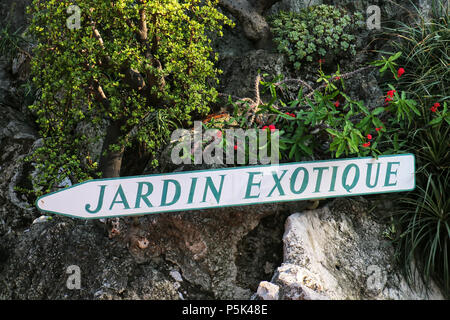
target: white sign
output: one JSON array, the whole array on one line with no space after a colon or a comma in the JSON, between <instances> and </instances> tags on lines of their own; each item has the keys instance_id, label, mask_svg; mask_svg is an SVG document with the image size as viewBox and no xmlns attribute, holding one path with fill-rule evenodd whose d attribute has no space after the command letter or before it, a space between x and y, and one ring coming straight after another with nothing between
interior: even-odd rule
<instances>
[{"instance_id":1,"label":"white sign","mask_svg":"<svg viewBox=\"0 0 450 320\"><path fill-rule=\"evenodd\" d=\"M201 209L289 201L394 192L409 191L415 189L415 159L413 154L381 156L377 159L373 158L357 158L304 162L261 166L239 167L119 178L90 180L41 197L36 202L38 209L45 212L88 219Z\"/></svg>"}]
</instances>

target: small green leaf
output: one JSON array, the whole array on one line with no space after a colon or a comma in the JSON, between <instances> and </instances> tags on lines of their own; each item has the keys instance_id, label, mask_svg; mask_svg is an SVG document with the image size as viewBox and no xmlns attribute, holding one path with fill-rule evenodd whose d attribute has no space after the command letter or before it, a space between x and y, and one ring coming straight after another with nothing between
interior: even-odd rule
<instances>
[{"instance_id":1,"label":"small green leaf","mask_svg":"<svg viewBox=\"0 0 450 320\"><path fill-rule=\"evenodd\" d=\"M377 108L372 111L372 115L376 116L377 115L385 111L385 108L383 107L379 107Z\"/></svg>"},{"instance_id":2,"label":"small green leaf","mask_svg":"<svg viewBox=\"0 0 450 320\"><path fill-rule=\"evenodd\" d=\"M402 52L397 52L397 53L389 58L389 62L390 60L391 62L397 60L402 54Z\"/></svg>"},{"instance_id":3,"label":"small green leaf","mask_svg":"<svg viewBox=\"0 0 450 320\"><path fill-rule=\"evenodd\" d=\"M345 143L344 141L340 143L338 148L336 152L336 158L339 158L342 154L344 151L345 147Z\"/></svg>"},{"instance_id":4,"label":"small green leaf","mask_svg":"<svg viewBox=\"0 0 450 320\"><path fill-rule=\"evenodd\" d=\"M442 122L443 118L442 117L439 117L435 118L429 122L429 125L433 126Z\"/></svg>"}]
</instances>

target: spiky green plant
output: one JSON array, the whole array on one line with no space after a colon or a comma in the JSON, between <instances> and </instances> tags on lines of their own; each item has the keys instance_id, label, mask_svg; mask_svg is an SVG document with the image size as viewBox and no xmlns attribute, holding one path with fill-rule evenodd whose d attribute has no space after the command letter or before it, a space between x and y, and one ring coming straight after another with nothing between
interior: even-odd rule
<instances>
[{"instance_id":1,"label":"spiky green plant","mask_svg":"<svg viewBox=\"0 0 450 320\"><path fill-rule=\"evenodd\" d=\"M8 24L7 26L0 28L0 56L8 59L12 58L18 51L22 51L22 49L28 42L21 34L19 29L13 32Z\"/></svg>"},{"instance_id":2,"label":"spiky green plant","mask_svg":"<svg viewBox=\"0 0 450 320\"><path fill-rule=\"evenodd\" d=\"M435 280L440 286L446 296L450 298L450 271L449 267L450 247L450 127L445 120L435 125L423 124L431 117L427 114L432 113L429 109L424 109L422 117L417 119L415 125L416 129L410 133L406 142L407 151L415 154L417 159L416 184L416 190L407 194L400 202L399 209L395 214L396 218L396 228L400 231L396 240L397 252L408 279L412 285L415 281L413 276L412 262L415 261L425 283L429 284L431 279Z\"/></svg>"},{"instance_id":3,"label":"spiky green plant","mask_svg":"<svg viewBox=\"0 0 450 320\"><path fill-rule=\"evenodd\" d=\"M398 212L398 222L402 227L402 231L397 240L397 247L399 256L403 262L404 269L409 281L413 283L414 278L413 274L412 263L419 255L418 267L423 278L428 284L432 278L444 289L444 293L448 298L450 285L450 271L449 267L450 251L450 198L448 195L450 183L450 172L447 170L444 176L439 176L424 170L418 183L416 190L401 200L403 209Z\"/></svg>"},{"instance_id":4,"label":"spiky green plant","mask_svg":"<svg viewBox=\"0 0 450 320\"><path fill-rule=\"evenodd\" d=\"M396 27L387 29L391 36L395 36L396 40L393 44L396 51L401 51L405 53L402 57L403 65L407 72L400 80L407 90L415 94L417 99L421 102L428 98L437 98L442 101L449 99L450 95L450 44L449 7L443 0L434 0L428 17L421 14L418 8L416 8L417 12L414 12L415 20L410 24L403 22L398 22Z\"/></svg>"}]
</instances>

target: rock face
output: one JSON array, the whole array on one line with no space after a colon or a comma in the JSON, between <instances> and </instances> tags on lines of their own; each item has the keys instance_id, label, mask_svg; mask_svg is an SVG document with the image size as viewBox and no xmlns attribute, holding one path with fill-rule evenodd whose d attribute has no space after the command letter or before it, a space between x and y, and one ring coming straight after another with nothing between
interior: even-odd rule
<instances>
[{"instance_id":1,"label":"rock face","mask_svg":"<svg viewBox=\"0 0 450 320\"><path fill-rule=\"evenodd\" d=\"M125 245L117 242L110 242L96 230L93 224L70 220L62 220L57 218L53 221L33 224L30 229L23 234L15 245L14 252L8 260L0 277L2 284L0 291L0 299L117 299L121 298L138 299L179 299L176 282L152 265L137 265L129 254ZM73 265L78 266L80 271L80 281L81 289L68 290L67 283L70 279L66 269Z\"/></svg>"},{"instance_id":2,"label":"rock face","mask_svg":"<svg viewBox=\"0 0 450 320\"><path fill-rule=\"evenodd\" d=\"M114 234L105 232L102 224L59 217L32 224L30 228L16 233L6 258L0 261L0 299L185 299L249 299L256 285L242 279L256 278L269 280L280 257L273 258L273 254L281 251L281 247L272 248L266 244L270 239L270 235L256 239L248 233L259 229L261 219L271 217L278 211L287 211L282 206L268 205L175 214L165 214L141 217L138 222L125 219L113 222L115 230ZM70 275L65 272L72 265L79 267L81 278L81 290L69 290L67 284ZM252 266L250 261L256 258L258 265ZM257 257L248 254L249 250L257 252Z\"/></svg>"},{"instance_id":3,"label":"rock face","mask_svg":"<svg viewBox=\"0 0 450 320\"><path fill-rule=\"evenodd\" d=\"M223 93L237 96L241 98L255 98L255 82L257 75L266 73L273 77L287 72L287 68L285 58L281 54L269 52L265 50L252 50L241 56L234 56L228 57L220 61L220 66L223 71L219 90Z\"/></svg>"},{"instance_id":4,"label":"rock face","mask_svg":"<svg viewBox=\"0 0 450 320\"><path fill-rule=\"evenodd\" d=\"M277 269L271 282L279 287L279 298L291 300L342 299L443 299L441 292L433 285L428 293L419 282L416 288L410 288L395 264L393 247L389 241L382 236L386 226L367 213L368 209L366 203L349 199L335 201L320 209L293 214L287 219L283 238L284 246L284 260L281 266ZM258 292L265 292L262 288L267 287L267 283L261 283ZM264 295L257 294L261 299Z\"/></svg>"},{"instance_id":5,"label":"rock face","mask_svg":"<svg viewBox=\"0 0 450 320\"><path fill-rule=\"evenodd\" d=\"M299 12L304 8L308 6L317 5L318 5L322 4L322 0L283 0L279 2L272 6L268 13L269 15L275 13L279 11L288 11Z\"/></svg>"},{"instance_id":6,"label":"rock face","mask_svg":"<svg viewBox=\"0 0 450 320\"><path fill-rule=\"evenodd\" d=\"M0 17L2 17L0 20L0 26L9 25L14 32L17 28L21 28L25 25L26 17L25 18L26 7L31 4L31 0L2 0L0 4Z\"/></svg>"},{"instance_id":7,"label":"rock face","mask_svg":"<svg viewBox=\"0 0 450 320\"><path fill-rule=\"evenodd\" d=\"M0 174L0 267L8 255L8 250L10 243L14 237L14 230L23 228L31 223L36 216L26 198L22 195L15 191L15 187L19 185L21 181L30 171L21 160L28 154L33 144L37 139L37 134L31 124L32 121L14 106L14 96L15 92L11 75L6 68L7 64L0 61Z\"/></svg>"}]
</instances>

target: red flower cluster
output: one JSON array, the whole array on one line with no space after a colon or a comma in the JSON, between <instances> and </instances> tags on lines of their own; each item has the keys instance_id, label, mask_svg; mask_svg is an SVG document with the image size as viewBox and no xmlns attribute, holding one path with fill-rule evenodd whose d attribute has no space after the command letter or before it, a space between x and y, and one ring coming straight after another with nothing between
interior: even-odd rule
<instances>
[{"instance_id":1,"label":"red flower cluster","mask_svg":"<svg viewBox=\"0 0 450 320\"><path fill-rule=\"evenodd\" d=\"M293 113L286 112L285 114L290 116L296 118L296 115Z\"/></svg>"},{"instance_id":2,"label":"red flower cluster","mask_svg":"<svg viewBox=\"0 0 450 320\"><path fill-rule=\"evenodd\" d=\"M405 69L403 68L399 68L398 70L397 77L399 78L405 73Z\"/></svg>"},{"instance_id":3,"label":"red flower cluster","mask_svg":"<svg viewBox=\"0 0 450 320\"><path fill-rule=\"evenodd\" d=\"M385 103L387 104L391 101L393 100L394 94L397 91L395 90L392 90L388 91L386 96Z\"/></svg>"},{"instance_id":4,"label":"red flower cluster","mask_svg":"<svg viewBox=\"0 0 450 320\"><path fill-rule=\"evenodd\" d=\"M340 102L338 101L337 100L334 104L334 105L336 108L340 106Z\"/></svg>"},{"instance_id":5,"label":"red flower cluster","mask_svg":"<svg viewBox=\"0 0 450 320\"><path fill-rule=\"evenodd\" d=\"M371 142L369 141L365 143L362 145L362 146L366 148L370 146L371 144ZM372 140L373 138L374 137L370 134L367 134L367 138L368 140Z\"/></svg>"},{"instance_id":6,"label":"red flower cluster","mask_svg":"<svg viewBox=\"0 0 450 320\"><path fill-rule=\"evenodd\" d=\"M264 130L268 129L272 132L273 132L277 129L276 128L274 125L268 125L270 126L265 126L261 129Z\"/></svg>"},{"instance_id":7,"label":"red flower cluster","mask_svg":"<svg viewBox=\"0 0 450 320\"><path fill-rule=\"evenodd\" d=\"M369 141L365 143L362 145L362 146L366 148L370 146L371 144L371 142ZM374 137L370 134L366 134L368 135L366 136L368 140L372 140L373 138ZM380 128L375 128L378 129Z\"/></svg>"},{"instance_id":8,"label":"red flower cluster","mask_svg":"<svg viewBox=\"0 0 450 320\"><path fill-rule=\"evenodd\" d=\"M387 96L391 97L391 99L394 95L395 92L396 94L396 90L391 90L387 92Z\"/></svg>"},{"instance_id":9,"label":"red flower cluster","mask_svg":"<svg viewBox=\"0 0 450 320\"><path fill-rule=\"evenodd\" d=\"M433 112L436 112L439 107L440 107L440 103L437 103L437 102L429 109Z\"/></svg>"}]
</instances>

